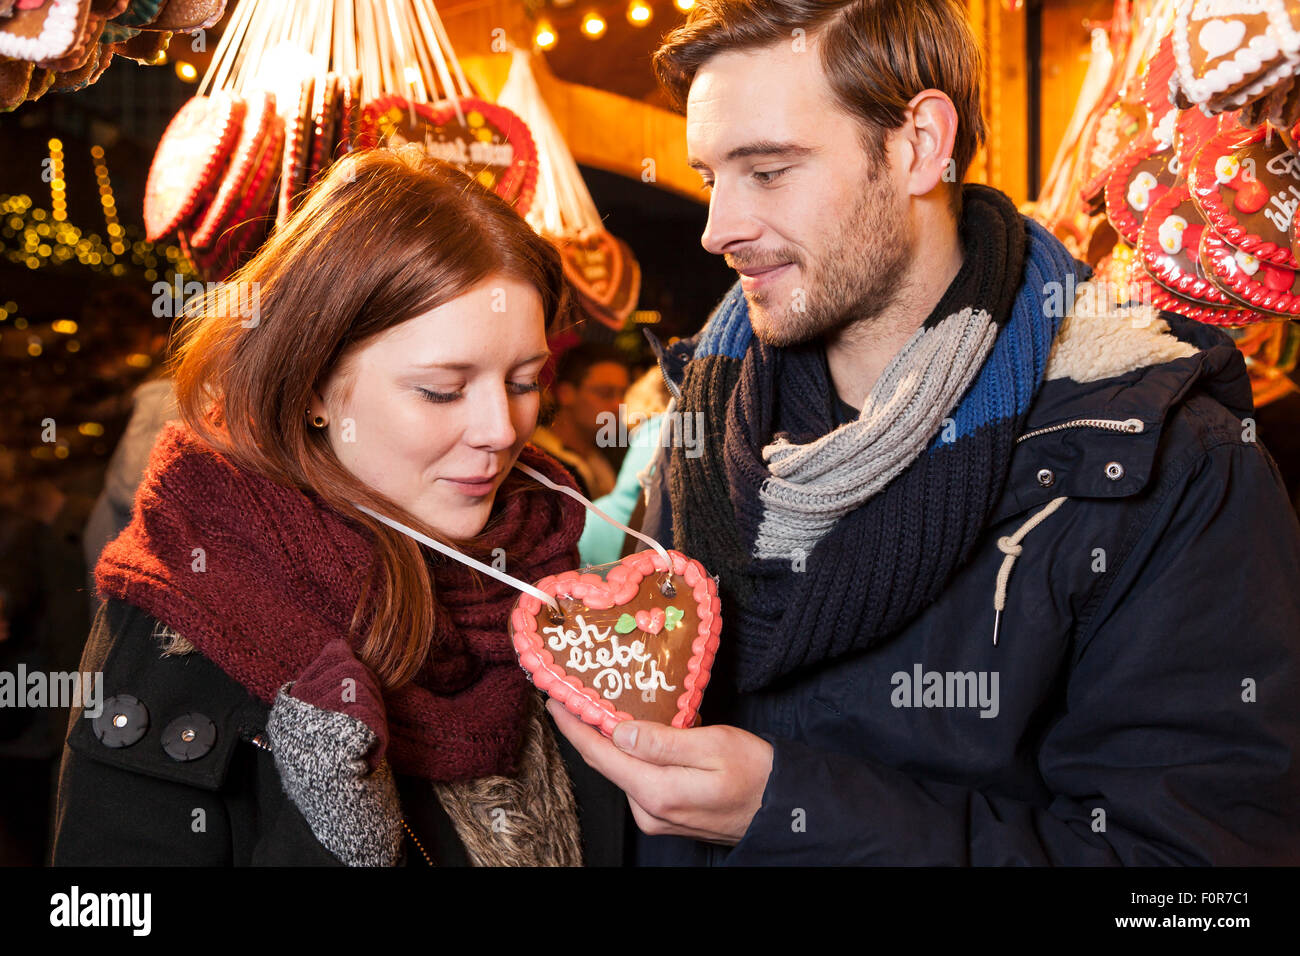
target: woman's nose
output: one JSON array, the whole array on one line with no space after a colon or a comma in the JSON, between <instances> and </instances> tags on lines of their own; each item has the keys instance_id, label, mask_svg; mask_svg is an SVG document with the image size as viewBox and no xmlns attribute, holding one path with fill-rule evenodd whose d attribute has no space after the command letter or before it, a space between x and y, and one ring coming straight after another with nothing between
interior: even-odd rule
<instances>
[{"instance_id":1,"label":"woman's nose","mask_svg":"<svg viewBox=\"0 0 1300 956\"><path fill-rule=\"evenodd\" d=\"M513 445L517 437L517 432L512 418L510 398L503 384L483 391L472 400L470 412L471 417L466 432L466 441L476 447L495 449L507 448Z\"/></svg>"}]
</instances>

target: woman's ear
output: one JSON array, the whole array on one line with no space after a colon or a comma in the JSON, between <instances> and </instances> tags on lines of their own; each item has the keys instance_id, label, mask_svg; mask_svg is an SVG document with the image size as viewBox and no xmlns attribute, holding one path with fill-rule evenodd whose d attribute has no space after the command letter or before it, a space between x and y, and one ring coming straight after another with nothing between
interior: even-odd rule
<instances>
[{"instance_id":1,"label":"woman's ear","mask_svg":"<svg viewBox=\"0 0 1300 956\"><path fill-rule=\"evenodd\" d=\"M328 412L325 403L317 389L312 389L307 410L308 419L328 418Z\"/></svg>"},{"instance_id":2,"label":"woman's ear","mask_svg":"<svg viewBox=\"0 0 1300 956\"><path fill-rule=\"evenodd\" d=\"M940 91L931 89L920 92L909 102L909 119L905 129L911 155L910 166L907 171L908 194L919 196L928 194L938 186L957 183L956 164L952 157L959 120L951 99Z\"/></svg>"}]
</instances>

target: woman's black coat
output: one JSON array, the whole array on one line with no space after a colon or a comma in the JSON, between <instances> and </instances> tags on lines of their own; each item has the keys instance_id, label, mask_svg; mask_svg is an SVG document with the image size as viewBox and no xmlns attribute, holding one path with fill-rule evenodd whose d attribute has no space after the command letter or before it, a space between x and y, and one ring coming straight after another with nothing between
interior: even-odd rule
<instances>
[{"instance_id":1,"label":"woman's black coat","mask_svg":"<svg viewBox=\"0 0 1300 956\"><path fill-rule=\"evenodd\" d=\"M98 722L79 708L72 714L59 780L52 862L56 865L341 865L316 838L302 814L284 791L276 765L264 742L269 709L200 653L163 656L159 622L134 606L111 600L98 613L80 665L83 672L102 671L102 715ZM585 765L560 734L555 736L574 785L586 865L617 865L622 862L625 810L623 794ZM396 776L405 822L436 865L467 865L466 853L427 780ZM424 856L407 836L405 864L426 866ZM186 727L199 730L188 744L180 738ZM125 714L125 727L113 727L113 714ZM206 741L207 720L215 727L215 737Z\"/></svg>"}]
</instances>

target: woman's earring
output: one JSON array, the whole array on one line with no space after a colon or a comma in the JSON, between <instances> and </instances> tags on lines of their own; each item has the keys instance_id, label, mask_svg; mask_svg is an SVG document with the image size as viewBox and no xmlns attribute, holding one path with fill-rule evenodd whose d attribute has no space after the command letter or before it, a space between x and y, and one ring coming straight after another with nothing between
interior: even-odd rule
<instances>
[{"instance_id":1,"label":"woman's earring","mask_svg":"<svg viewBox=\"0 0 1300 956\"><path fill-rule=\"evenodd\" d=\"M310 418L312 426L318 429L326 428L328 421L326 417L322 415L313 415L308 408L307 413Z\"/></svg>"}]
</instances>

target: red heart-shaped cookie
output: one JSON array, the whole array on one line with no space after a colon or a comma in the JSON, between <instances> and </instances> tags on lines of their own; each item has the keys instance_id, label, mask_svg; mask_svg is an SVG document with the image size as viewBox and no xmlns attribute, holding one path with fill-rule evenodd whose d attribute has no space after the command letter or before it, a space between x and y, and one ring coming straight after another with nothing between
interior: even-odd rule
<instances>
[{"instance_id":1,"label":"red heart-shaped cookie","mask_svg":"<svg viewBox=\"0 0 1300 956\"><path fill-rule=\"evenodd\" d=\"M1291 240L1295 211L1300 202L1300 160L1282 137L1266 126L1253 131L1231 130L1215 135L1198 151L1187 172L1191 195L1210 225L1227 243L1259 259L1292 270L1300 269L1300 262L1292 255Z\"/></svg>"},{"instance_id":2,"label":"red heart-shaped cookie","mask_svg":"<svg viewBox=\"0 0 1300 956\"><path fill-rule=\"evenodd\" d=\"M147 240L156 241L186 224L220 182L241 130L246 106L245 101L226 92L219 91L210 96L198 96L189 100L173 118L163 135L151 166L146 187L144 213Z\"/></svg>"},{"instance_id":3,"label":"red heart-shaped cookie","mask_svg":"<svg viewBox=\"0 0 1300 956\"><path fill-rule=\"evenodd\" d=\"M522 119L506 108L474 98L464 97L458 101L464 124L458 121L455 103L447 101L436 104L414 103L397 95L383 95L366 104L362 116L358 148L409 143L421 144L429 154L458 166L512 204L521 215L526 214L533 200L538 172L537 148L531 133Z\"/></svg>"},{"instance_id":4,"label":"red heart-shaped cookie","mask_svg":"<svg viewBox=\"0 0 1300 956\"><path fill-rule=\"evenodd\" d=\"M653 720L680 728L693 727L719 642L721 621L716 583L699 562L670 549L668 564L656 550L635 553L608 567L603 576L592 569L565 572L538 580L536 587L556 598L564 613L560 616L533 595L523 595L513 610L510 621L512 638L520 663L534 684L589 724L610 735L619 722L631 719Z\"/></svg>"}]
</instances>

